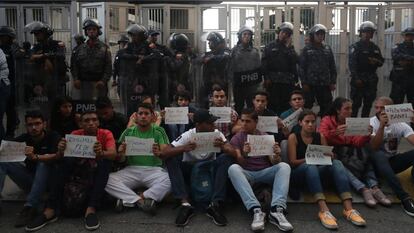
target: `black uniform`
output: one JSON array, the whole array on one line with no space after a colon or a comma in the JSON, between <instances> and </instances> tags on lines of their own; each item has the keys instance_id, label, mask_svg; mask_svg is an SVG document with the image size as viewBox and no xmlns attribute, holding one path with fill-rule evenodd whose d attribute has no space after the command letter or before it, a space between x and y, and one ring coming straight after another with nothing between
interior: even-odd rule
<instances>
[{"instance_id":1,"label":"black uniform","mask_svg":"<svg viewBox=\"0 0 414 233\"><path fill-rule=\"evenodd\" d=\"M271 84L265 88L269 94L269 103L268 107L279 115L285 110L290 108L289 102L291 92L295 89L295 85L298 81L298 74L297 70L298 56L292 44L287 47L284 43L277 40L268 44L265 48L262 59L262 65L265 76L265 80L270 80Z\"/></svg>"},{"instance_id":2,"label":"black uniform","mask_svg":"<svg viewBox=\"0 0 414 233\"><path fill-rule=\"evenodd\" d=\"M350 46L349 67L351 74L351 98L353 102L353 110L352 117L356 117L363 101L363 106L361 114L361 117L369 117L372 104L376 97L377 89L378 77L376 73L377 68L382 66L384 62L384 59L381 54L379 47L370 41L367 42L359 41Z\"/></svg>"}]
</instances>

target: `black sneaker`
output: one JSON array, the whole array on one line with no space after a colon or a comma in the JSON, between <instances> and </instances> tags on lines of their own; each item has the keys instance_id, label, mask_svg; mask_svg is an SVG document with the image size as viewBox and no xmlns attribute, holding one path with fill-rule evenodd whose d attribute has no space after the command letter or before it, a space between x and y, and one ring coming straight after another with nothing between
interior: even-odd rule
<instances>
[{"instance_id":1,"label":"black sneaker","mask_svg":"<svg viewBox=\"0 0 414 233\"><path fill-rule=\"evenodd\" d=\"M117 199L115 205L115 210L117 213L121 213L122 212L124 208L123 201L121 199Z\"/></svg>"},{"instance_id":2,"label":"black sneaker","mask_svg":"<svg viewBox=\"0 0 414 233\"><path fill-rule=\"evenodd\" d=\"M25 230L29 232L33 232L38 230L42 228L48 224L57 221L57 216L55 215L52 217L48 219L46 217L43 213L36 217L26 226Z\"/></svg>"},{"instance_id":3,"label":"black sneaker","mask_svg":"<svg viewBox=\"0 0 414 233\"><path fill-rule=\"evenodd\" d=\"M405 213L412 217L414 217L414 203L412 199L411 198L407 198L407 199L401 201L403 209L404 209Z\"/></svg>"},{"instance_id":4,"label":"black sneaker","mask_svg":"<svg viewBox=\"0 0 414 233\"><path fill-rule=\"evenodd\" d=\"M90 231L93 231L99 228L100 224L98 219L96 213L89 213L85 218L85 228Z\"/></svg>"},{"instance_id":5,"label":"black sneaker","mask_svg":"<svg viewBox=\"0 0 414 233\"><path fill-rule=\"evenodd\" d=\"M176 226L185 226L189 223L189 219L194 216L194 209L192 206L188 206L182 205L179 210L177 217L175 221Z\"/></svg>"},{"instance_id":6,"label":"black sneaker","mask_svg":"<svg viewBox=\"0 0 414 233\"><path fill-rule=\"evenodd\" d=\"M140 202L137 202L137 206L144 212L149 214L154 215L156 214L156 203L153 199L147 198L146 199L145 197L144 202L142 205Z\"/></svg>"},{"instance_id":7,"label":"black sneaker","mask_svg":"<svg viewBox=\"0 0 414 233\"><path fill-rule=\"evenodd\" d=\"M23 227L30 223L36 215L36 209L30 206L24 206L24 207L20 212L18 215L17 219L14 226L17 228L19 227Z\"/></svg>"},{"instance_id":8,"label":"black sneaker","mask_svg":"<svg viewBox=\"0 0 414 233\"><path fill-rule=\"evenodd\" d=\"M207 207L206 213L208 217L212 218L213 222L218 226L225 226L228 222L225 216L221 213L219 205L215 203L211 203L208 208Z\"/></svg>"}]
</instances>

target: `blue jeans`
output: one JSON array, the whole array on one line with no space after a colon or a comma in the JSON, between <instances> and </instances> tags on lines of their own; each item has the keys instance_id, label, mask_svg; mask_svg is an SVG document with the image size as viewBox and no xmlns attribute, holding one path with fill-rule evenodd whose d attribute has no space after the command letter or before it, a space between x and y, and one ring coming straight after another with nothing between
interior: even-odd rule
<instances>
[{"instance_id":1,"label":"blue jeans","mask_svg":"<svg viewBox=\"0 0 414 233\"><path fill-rule=\"evenodd\" d=\"M373 188L374 186L378 186L378 181L374 171L372 170L367 170L364 175L364 179L365 183L364 183L358 178L350 171L346 168L345 167L348 177L348 178L352 186L353 187L358 191L363 188Z\"/></svg>"},{"instance_id":2,"label":"blue jeans","mask_svg":"<svg viewBox=\"0 0 414 233\"><path fill-rule=\"evenodd\" d=\"M188 184L191 182L190 178L193 164L188 162L182 162L182 156L179 156L167 159L165 162L167 168L171 183L171 187L174 198L182 200L183 199L187 199L190 197L189 192L189 188ZM227 188L227 171L231 164L233 164L234 160L231 156L224 154L220 154L214 162L215 172L216 170L215 176L213 182L213 193L211 199L212 202L220 202L225 201Z\"/></svg>"},{"instance_id":3,"label":"blue jeans","mask_svg":"<svg viewBox=\"0 0 414 233\"><path fill-rule=\"evenodd\" d=\"M3 138L4 138L5 134L5 128L3 125L3 118L7 108L7 105L10 94L10 85L5 85L0 79L0 143Z\"/></svg>"},{"instance_id":4,"label":"blue jeans","mask_svg":"<svg viewBox=\"0 0 414 233\"><path fill-rule=\"evenodd\" d=\"M403 200L409 197L409 195L403 188L396 174L397 174L409 168L410 167L414 166L414 150L392 156L388 153L380 149L380 150L370 153L370 158L374 165L378 173L385 178L387 182L400 200ZM411 170L412 181L414 181L414 169Z\"/></svg>"},{"instance_id":5,"label":"blue jeans","mask_svg":"<svg viewBox=\"0 0 414 233\"><path fill-rule=\"evenodd\" d=\"M339 194L342 200L344 200L352 198L350 191L350 187L346 169L343 165L341 161L337 160L332 160L332 165L319 166L317 165L309 165L305 163L302 164L292 170L292 185L295 185L297 187L303 187L304 182L306 182L309 191L314 195L317 200L325 200L325 197L323 193L322 181L328 178L332 178L337 191Z\"/></svg>"},{"instance_id":6,"label":"blue jeans","mask_svg":"<svg viewBox=\"0 0 414 233\"><path fill-rule=\"evenodd\" d=\"M22 163L16 162L11 162L9 163L0 163L0 193L2 192L4 185L4 181L7 174L21 189L22 189L28 194L25 206L37 207L41 201L42 197L48 186L49 180L49 176L51 169L51 165L42 162L38 162L34 173L26 168Z\"/></svg>"},{"instance_id":7,"label":"blue jeans","mask_svg":"<svg viewBox=\"0 0 414 233\"><path fill-rule=\"evenodd\" d=\"M264 183L273 185L272 192L272 196L271 207L280 206L286 209L287 207L286 202L289 188L289 184L290 174L291 170L289 165L281 161L280 163L264 169L256 171L251 171L243 169L239 164L233 164L228 170L229 177L234 187L239 194L247 210L249 210L255 207L260 207L260 204L253 192L252 187L253 183Z\"/></svg>"}]
</instances>

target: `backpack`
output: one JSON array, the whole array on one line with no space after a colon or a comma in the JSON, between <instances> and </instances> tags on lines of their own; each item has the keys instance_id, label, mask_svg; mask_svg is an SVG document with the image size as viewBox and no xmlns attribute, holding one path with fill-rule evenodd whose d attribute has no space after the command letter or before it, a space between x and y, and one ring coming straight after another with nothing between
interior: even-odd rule
<instances>
[{"instance_id":1,"label":"backpack","mask_svg":"<svg viewBox=\"0 0 414 233\"><path fill-rule=\"evenodd\" d=\"M196 208L203 209L207 208L211 200L213 192L214 179L213 176L215 173L214 165L214 161L211 160L198 162L193 166L191 173L191 189L192 199L196 207Z\"/></svg>"},{"instance_id":2,"label":"backpack","mask_svg":"<svg viewBox=\"0 0 414 233\"><path fill-rule=\"evenodd\" d=\"M63 214L68 217L77 217L82 216L87 206L88 202L88 193L92 183L93 171L89 163L85 162L76 166L76 167L68 182L66 182L63 189L62 210Z\"/></svg>"}]
</instances>

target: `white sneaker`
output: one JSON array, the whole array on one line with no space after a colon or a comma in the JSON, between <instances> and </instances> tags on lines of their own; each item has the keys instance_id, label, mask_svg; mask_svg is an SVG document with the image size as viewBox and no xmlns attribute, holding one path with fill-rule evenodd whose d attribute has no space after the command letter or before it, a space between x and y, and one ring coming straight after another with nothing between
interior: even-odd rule
<instances>
[{"instance_id":1,"label":"white sneaker","mask_svg":"<svg viewBox=\"0 0 414 233\"><path fill-rule=\"evenodd\" d=\"M266 214L262 212L260 208L255 208L253 211L254 215L253 216L253 220L251 224L251 227L252 231L256 232L259 231L263 231L265 228L265 218Z\"/></svg>"},{"instance_id":2,"label":"white sneaker","mask_svg":"<svg viewBox=\"0 0 414 233\"><path fill-rule=\"evenodd\" d=\"M277 207L276 210L276 212L271 211L269 217L269 222L277 226L280 230L285 232L294 230L293 229L293 226L289 223L284 213L284 209L281 207Z\"/></svg>"}]
</instances>

